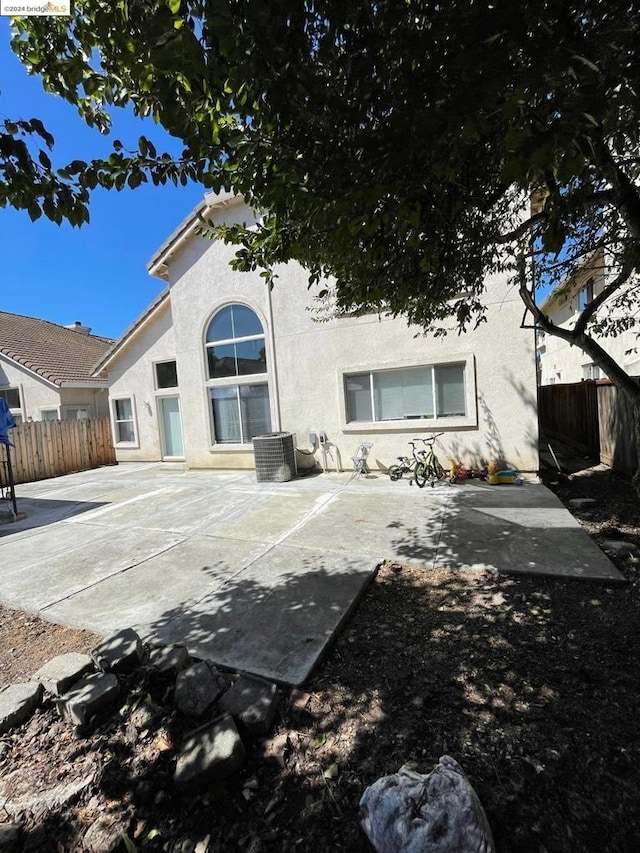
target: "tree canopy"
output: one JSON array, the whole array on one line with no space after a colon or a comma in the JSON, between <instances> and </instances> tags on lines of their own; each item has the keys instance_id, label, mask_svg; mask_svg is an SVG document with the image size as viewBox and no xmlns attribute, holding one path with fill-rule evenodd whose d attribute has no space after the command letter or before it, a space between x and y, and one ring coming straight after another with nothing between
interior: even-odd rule
<instances>
[{"instance_id":1,"label":"tree canopy","mask_svg":"<svg viewBox=\"0 0 640 853\"><path fill-rule=\"evenodd\" d=\"M510 271L534 322L585 349L630 396L636 386L588 332L604 299L618 300L627 315L638 291L634 278L640 263L640 62L640 6L627 0L494 0L377 0L282 0L278 5L251 0L77 0L71 17L15 19L13 48L29 70L42 78L44 87L71 102L87 122L108 133L110 111L125 106L154 119L185 144L179 160L161 154L143 137L133 147L116 140L109 159L86 163L80 158L59 170L35 142L52 143L41 126L5 122L0 137L0 201L79 224L87 217L88 193L97 186L121 188L147 182L200 180L206 188L236 190L266 213L258 229L226 228L222 236L240 245L235 265L244 270L294 259L306 266L312 280L334 276L339 308L378 306L437 332L451 316L462 329L482 319L485 282L491 272ZM605 251L610 267L606 292L587 306L573 331L554 326L535 304L534 284L569 286L578 269L597 251Z\"/></svg>"}]
</instances>

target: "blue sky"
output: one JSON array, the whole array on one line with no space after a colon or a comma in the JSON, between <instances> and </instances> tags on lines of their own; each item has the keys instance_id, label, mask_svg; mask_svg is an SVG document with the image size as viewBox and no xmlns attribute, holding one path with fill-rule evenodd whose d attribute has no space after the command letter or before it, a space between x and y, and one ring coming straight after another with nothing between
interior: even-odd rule
<instances>
[{"instance_id":1,"label":"blue sky","mask_svg":"<svg viewBox=\"0 0 640 853\"><path fill-rule=\"evenodd\" d=\"M146 264L154 251L202 198L204 188L194 185L184 187L144 185L133 191L94 191L90 207L91 223L78 229L65 224L57 226L43 216L33 224L27 212L0 207L0 243L2 247L0 310L37 317L65 325L78 320L91 327L95 334L117 338L163 287L162 282L147 275ZM73 159L87 159L108 154L111 140L86 127L70 104L44 92L38 78L29 77L9 48L10 29L8 18L0 18L0 116L10 118L40 118L56 140L52 161L61 166ZM179 152L180 146L150 120L144 122L121 110L114 111L113 137L134 148L141 133L151 138L159 151Z\"/></svg>"}]
</instances>

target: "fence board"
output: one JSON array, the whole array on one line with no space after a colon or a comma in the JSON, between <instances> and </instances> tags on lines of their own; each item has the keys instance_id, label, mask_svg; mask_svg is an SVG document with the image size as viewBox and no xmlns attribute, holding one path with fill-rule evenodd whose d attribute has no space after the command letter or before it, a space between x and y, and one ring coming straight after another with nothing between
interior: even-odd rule
<instances>
[{"instance_id":1,"label":"fence board","mask_svg":"<svg viewBox=\"0 0 640 853\"><path fill-rule=\"evenodd\" d=\"M637 470L638 462L634 430L635 422L632 408L626 396L618 391L617 387L609 383L598 387L599 418L601 447L600 458L602 462L628 474L633 474Z\"/></svg>"},{"instance_id":2,"label":"fence board","mask_svg":"<svg viewBox=\"0 0 640 853\"><path fill-rule=\"evenodd\" d=\"M10 431L10 438L14 445L12 460L16 484L30 482L116 463L115 452L112 441L109 418L73 421L43 421L23 423Z\"/></svg>"},{"instance_id":3,"label":"fence board","mask_svg":"<svg viewBox=\"0 0 640 853\"><path fill-rule=\"evenodd\" d=\"M541 431L565 440L585 455L598 455L600 451L600 440L598 410L598 391L596 383L591 380L578 383L542 386L538 390L538 411Z\"/></svg>"}]
</instances>

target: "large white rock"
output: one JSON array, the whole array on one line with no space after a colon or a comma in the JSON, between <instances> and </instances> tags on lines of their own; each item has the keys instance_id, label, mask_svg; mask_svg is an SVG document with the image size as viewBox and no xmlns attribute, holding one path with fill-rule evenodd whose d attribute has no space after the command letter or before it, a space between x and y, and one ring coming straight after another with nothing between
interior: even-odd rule
<instances>
[{"instance_id":1,"label":"large white rock","mask_svg":"<svg viewBox=\"0 0 640 853\"><path fill-rule=\"evenodd\" d=\"M475 792L457 762L445 754L430 774L423 775L403 766L396 774L381 778L365 790L360 802L360 823L376 853L495 853L493 838L484 810Z\"/></svg>"}]
</instances>

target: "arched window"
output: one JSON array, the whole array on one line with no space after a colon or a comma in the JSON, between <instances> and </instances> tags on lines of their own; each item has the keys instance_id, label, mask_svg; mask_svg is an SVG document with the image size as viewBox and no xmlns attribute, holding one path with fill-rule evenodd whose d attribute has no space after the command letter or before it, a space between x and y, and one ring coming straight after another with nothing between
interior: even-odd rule
<instances>
[{"instance_id":1,"label":"arched window","mask_svg":"<svg viewBox=\"0 0 640 853\"><path fill-rule=\"evenodd\" d=\"M209 394L213 421L214 443L246 444L255 436L270 431L271 426L264 330L258 316L247 305L231 304L224 307L213 316L206 330L205 343Z\"/></svg>"}]
</instances>

